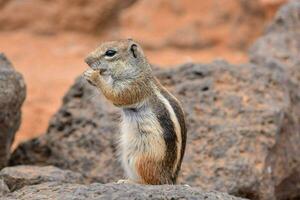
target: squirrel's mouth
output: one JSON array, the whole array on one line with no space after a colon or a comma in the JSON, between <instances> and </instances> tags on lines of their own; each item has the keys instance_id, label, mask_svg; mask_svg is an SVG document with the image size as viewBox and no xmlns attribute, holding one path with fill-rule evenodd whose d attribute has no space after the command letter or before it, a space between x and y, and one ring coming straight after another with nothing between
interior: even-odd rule
<instances>
[{"instance_id":1,"label":"squirrel's mouth","mask_svg":"<svg viewBox=\"0 0 300 200\"><path fill-rule=\"evenodd\" d=\"M108 71L107 67L102 66L100 63L101 62L95 62L91 64L90 63L90 67L94 70L99 71L99 74L103 76L106 75L108 75Z\"/></svg>"},{"instance_id":2,"label":"squirrel's mouth","mask_svg":"<svg viewBox=\"0 0 300 200\"><path fill-rule=\"evenodd\" d=\"M99 71L100 75L104 76L102 75L108 75L108 71L107 68L99 68Z\"/></svg>"}]
</instances>

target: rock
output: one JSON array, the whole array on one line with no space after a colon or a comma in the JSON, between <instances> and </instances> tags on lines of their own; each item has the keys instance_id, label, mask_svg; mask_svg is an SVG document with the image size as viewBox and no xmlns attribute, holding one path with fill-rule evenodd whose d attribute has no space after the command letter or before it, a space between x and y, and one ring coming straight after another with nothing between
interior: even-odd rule
<instances>
[{"instance_id":1,"label":"rock","mask_svg":"<svg viewBox=\"0 0 300 200\"><path fill-rule=\"evenodd\" d=\"M11 0L6 0L2 4L0 0L0 10L1 14L0 19L0 29L3 30L29 29L39 33L56 33L61 30L69 30L81 32L95 33L100 32L106 29L108 25L113 25L118 22L118 16L121 10L135 2L135 0L127 0L123 1L113 0L106 1L88 0L56 0L52 1L44 0L29 0L25 1Z\"/></svg>"},{"instance_id":2,"label":"rock","mask_svg":"<svg viewBox=\"0 0 300 200\"><path fill-rule=\"evenodd\" d=\"M5 168L0 171L0 180L3 180L5 184L9 187L10 191L14 191L28 185L34 185L39 184L45 182L49 182L70 183L83 183L83 177L78 173L73 172L69 170L62 170L56 167L52 166L46 166L42 167L34 166L25 166L19 165L21 166L9 167Z\"/></svg>"},{"instance_id":3,"label":"rock","mask_svg":"<svg viewBox=\"0 0 300 200\"><path fill-rule=\"evenodd\" d=\"M21 107L25 99L26 93L26 89L24 81L22 75L14 70L12 65L9 61L5 56L5 55L0 53L0 145L0 169L6 166L10 153L10 148L13 142L15 134L19 128L21 121Z\"/></svg>"},{"instance_id":4,"label":"rock","mask_svg":"<svg viewBox=\"0 0 300 200\"><path fill-rule=\"evenodd\" d=\"M9 188L8 187L2 178L1 180L0 178L0 197L10 192Z\"/></svg>"},{"instance_id":5,"label":"rock","mask_svg":"<svg viewBox=\"0 0 300 200\"><path fill-rule=\"evenodd\" d=\"M62 170L53 166L37 167L39 166L17 166L15 167L9 167L5 168L0 171L0 196L2 200L15 199L23 200L28 199L32 200L49 199L120 199L167 199L165 198L172 199L220 199L229 200L241 199L227 194L213 191L209 192L205 192L200 189L182 185L173 186L169 185L159 186L149 186L126 184L105 184L95 183L88 185L82 185L82 177L80 174L67 170Z\"/></svg>"},{"instance_id":6,"label":"rock","mask_svg":"<svg viewBox=\"0 0 300 200\"><path fill-rule=\"evenodd\" d=\"M300 46L299 48L300 42L300 2L298 1L291 1L290 3L280 9L275 17L274 21L271 24L266 31L265 35L258 39L258 41L251 47L250 52L250 58L251 62L264 65L270 68L278 68L282 70L287 72L291 78L291 81L296 84L300 85Z\"/></svg>"},{"instance_id":7,"label":"rock","mask_svg":"<svg viewBox=\"0 0 300 200\"><path fill-rule=\"evenodd\" d=\"M218 192L205 192L197 188L190 187L177 185L177 186L166 185L156 186L148 186L124 184L105 184L95 183L90 185L68 184L64 184L58 183L52 182L54 183L44 183L37 185L28 186L9 194L1 199L6 200L14 200L12 199L25 200L56 199L72 200L75 199L124 199L122 200L131 199L149 200L152 199L173 199L171 200L187 199L196 200L194 199L203 200L214 200L218 199L227 200L235 200L242 199L222 193Z\"/></svg>"},{"instance_id":8,"label":"rock","mask_svg":"<svg viewBox=\"0 0 300 200\"><path fill-rule=\"evenodd\" d=\"M272 191L275 195L277 199L300 199L300 191L299 187L300 183L300 159L299 155L300 143L300 55L300 1L289 1L291 2L281 8L277 14L274 21L269 27L266 32L252 47L250 51L250 56L251 62L268 68L272 70L278 70L289 77L286 84L288 85L289 95L292 103L286 120L283 121L282 130L283 134L277 139L281 142L272 149L273 153L269 157L269 166L271 170L270 175L265 177L262 182L267 191ZM273 198L272 194L265 194L266 198Z\"/></svg>"}]
</instances>

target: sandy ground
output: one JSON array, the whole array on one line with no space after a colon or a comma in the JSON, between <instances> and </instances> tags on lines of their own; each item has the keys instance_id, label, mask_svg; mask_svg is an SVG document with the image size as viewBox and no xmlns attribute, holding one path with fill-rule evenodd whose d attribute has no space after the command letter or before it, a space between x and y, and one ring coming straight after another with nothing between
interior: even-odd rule
<instances>
[{"instance_id":1,"label":"sandy ground","mask_svg":"<svg viewBox=\"0 0 300 200\"><path fill-rule=\"evenodd\" d=\"M27 96L23 108L22 125L16 136L14 147L19 143L42 134L45 132L50 118L58 109L61 104L62 98L76 77L80 76L87 66L83 61L85 55L99 44L102 40L98 38L72 33L65 33L57 35L37 35L25 32L2 32L0 35L0 52L4 52L12 62L16 69L23 74L27 85ZM151 63L164 67L169 67L189 61L206 63L218 58L223 58L233 63L241 63L247 61L247 57L245 52L233 51L225 48L212 48L214 49L194 50L186 50L182 51L174 49L163 49L152 51L145 51Z\"/></svg>"}]
</instances>

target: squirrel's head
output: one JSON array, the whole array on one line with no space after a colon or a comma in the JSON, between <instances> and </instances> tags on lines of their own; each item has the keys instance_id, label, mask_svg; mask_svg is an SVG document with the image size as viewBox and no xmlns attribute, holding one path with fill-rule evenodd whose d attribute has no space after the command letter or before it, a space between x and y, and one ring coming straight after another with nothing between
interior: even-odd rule
<instances>
[{"instance_id":1,"label":"squirrel's head","mask_svg":"<svg viewBox=\"0 0 300 200\"><path fill-rule=\"evenodd\" d=\"M99 71L101 76L109 76L115 81L119 81L131 79L136 79L145 76L151 75L151 68L147 61L142 49L139 44L131 39L125 39L127 40L122 40L107 42L103 43L86 57L85 62L93 69Z\"/></svg>"}]
</instances>

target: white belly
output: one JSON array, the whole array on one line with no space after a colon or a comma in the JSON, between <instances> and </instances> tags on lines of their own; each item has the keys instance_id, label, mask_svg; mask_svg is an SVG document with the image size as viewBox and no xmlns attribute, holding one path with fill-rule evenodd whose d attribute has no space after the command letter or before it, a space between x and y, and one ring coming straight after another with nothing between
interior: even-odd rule
<instances>
[{"instance_id":1,"label":"white belly","mask_svg":"<svg viewBox=\"0 0 300 200\"><path fill-rule=\"evenodd\" d=\"M161 160L164 158L165 150L166 149L163 137L161 128L155 116L150 110L135 114L130 116L123 114L123 120L121 124L121 128L120 149L120 159L123 167L128 178L134 180L138 181L140 178L138 173L136 169L136 162L139 156L148 156L154 159Z\"/></svg>"}]
</instances>

